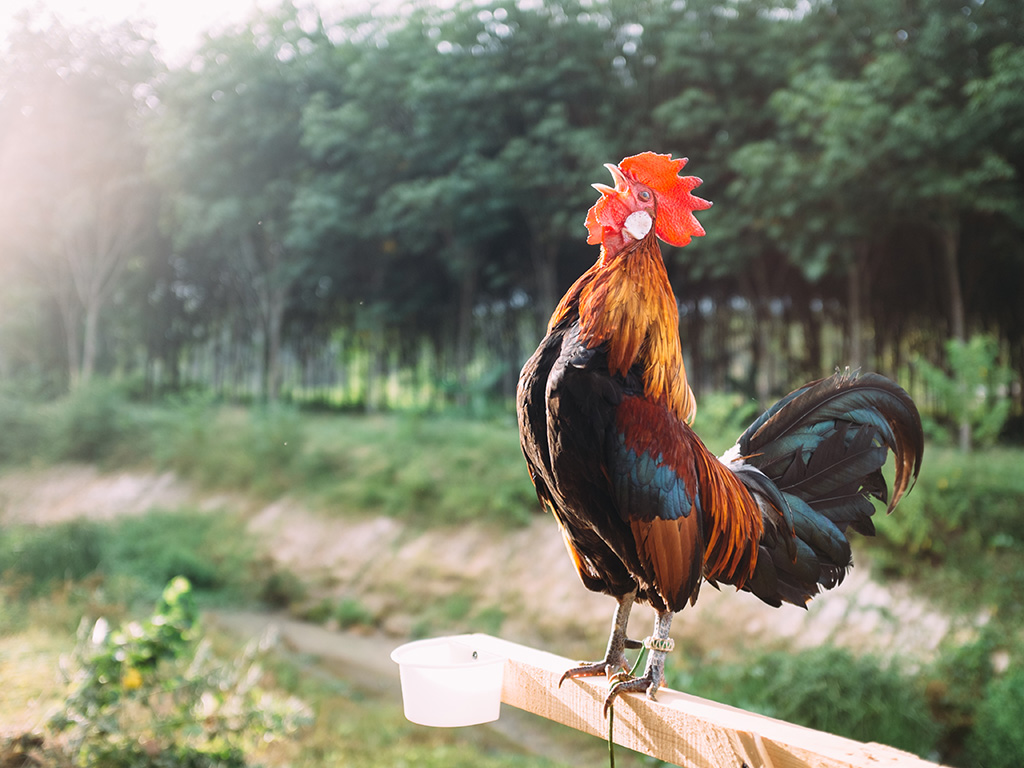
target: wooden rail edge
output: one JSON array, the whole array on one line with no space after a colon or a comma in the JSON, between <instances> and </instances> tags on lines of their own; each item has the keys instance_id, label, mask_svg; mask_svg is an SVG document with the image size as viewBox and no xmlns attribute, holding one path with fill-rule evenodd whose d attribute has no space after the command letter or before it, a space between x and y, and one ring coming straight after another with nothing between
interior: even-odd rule
<instances>
[{"instance_id":1,"label":"wooden rail edge","mask_svg":"<svg viewBox=\"0 0 1024 768\"><path fill-rule=\"evenodd\" d=\"M661 689L654 702L641 695L625 695L614 703L614 743L686 768L743 768L936 768L936 764L900 750L876 743L864 743L781 721L669 689ZM559 689L558 680L576 661L487 635L473 635L474 645L506 658L501 702L601 738L607 738L607 722L601 711L608 688L604 678L567 680Z\"/></svg>"}]
</instances>

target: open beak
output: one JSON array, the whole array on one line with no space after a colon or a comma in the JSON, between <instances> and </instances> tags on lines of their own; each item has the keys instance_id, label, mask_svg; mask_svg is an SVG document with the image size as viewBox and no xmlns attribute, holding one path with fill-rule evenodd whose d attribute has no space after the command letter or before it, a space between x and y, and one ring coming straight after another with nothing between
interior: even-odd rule
<instances>
[{"instance_id":1,"label":"open beak","mask_svg":"<svg viewBox=\"0 0 1024 768\"><path fill-rule=\"evenodd\" d=\"M591 186L605 196L624 191L628 187L628 183L624 175L617 165L607 163L603 166L608 169L612 175L615 182L615 187L613 188L603 184L596 183Z\"/></svg>"}]
</instances>

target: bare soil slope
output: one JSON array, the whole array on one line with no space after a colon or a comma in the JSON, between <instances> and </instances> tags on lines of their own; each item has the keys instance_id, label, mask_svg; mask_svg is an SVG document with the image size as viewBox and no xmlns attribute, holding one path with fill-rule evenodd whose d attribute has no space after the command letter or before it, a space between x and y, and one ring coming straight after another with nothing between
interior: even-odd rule
<instances>
[{"instance_id":1,"label":"bare soil slope","mask_svg":"<svg viewBox=\"0 0 1024 768\"><path fill-rule=\"evenodd\" d=\"M105 474L90 466L66 465L44 469L13 471L0 476L0 525L14 522L47 524L79 517L106 519L158 509L201 508L216 514L242 514L271 557L312 585L318 596L357 599L375 615L386 634L405 638L428 607L462 596L504 615L500 633L512 640L541 646L568 656L595 657L601 654L614 603L609 598L587 592L575 576L552 519L540 515L528 527L511 531L472 525L417 532L392 518L331 517L316 513L287 498L262 506L240 495L201 495L171 474L128 471ZM815 646L827 641L861 651L926 658L954 627L953 622L934 606L914 596L906 585L873 582L868 567L855 567L842 586L815 599L807 611L791 607L771 609L747 594L703 588L698 604L677 617L673 633L680 649L718 650L726 654L752 648ZM650 628L653 614L640 607L633 616L632 634L642 638Z\"/></svg>"}]
</instances>

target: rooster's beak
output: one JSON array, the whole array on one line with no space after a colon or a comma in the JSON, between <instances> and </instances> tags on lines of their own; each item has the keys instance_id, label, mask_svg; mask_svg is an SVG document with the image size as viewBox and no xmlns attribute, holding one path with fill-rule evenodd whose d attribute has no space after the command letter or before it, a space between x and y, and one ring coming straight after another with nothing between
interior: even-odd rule
<instances>
[{"instance_id":1,"label":"rooster's beak","mask_svg":"<svg viewBox=\"0 0 1024 768\"><path fill-rule=\"evenodd\" d=\"M624 191L629 186L626 178L618 166L608 163L604 165L611 173L615 182L615 189L606 185L597 183L593 184L592 187L605 196Z\"/></svg>"}]
</instances>

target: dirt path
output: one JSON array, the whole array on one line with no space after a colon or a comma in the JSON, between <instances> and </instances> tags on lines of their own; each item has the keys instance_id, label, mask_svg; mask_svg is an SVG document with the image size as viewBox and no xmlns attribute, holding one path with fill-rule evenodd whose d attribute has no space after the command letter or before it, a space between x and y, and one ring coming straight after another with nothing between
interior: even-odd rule
<instances>
[{"instance_id":1,"label":"dirt path","mask_svg":"<svg viewBox=\"0 0 1024 768\"><path fill-rule=\"evenodd\" d=\"M272 557L312 586L319 597L358 599L377 619L385 634L402 639L428 614L431 632L464 631L464 623L485 608L500 618L500 633L510 640L543 647L570 657L588 657L601 653L613 605L608 598L587 592L577 580L551 518L540 516L528 527L506 532L474 525L414 533L396 519L329 517L313 512L286 498L262 507L238 495L202 495L170 474L123 471L104 475L92 467L69 465L39 470L9 472L0 477L0 523L23 522L49 523L80 517L106 519L149 511L188 507L243 514ZM866 567L857 567L841 587L814 600L807 611L789 607L774 610L748 595L703 588L698 604L679 615L672 631L681 649L726 651L754 647L812 647L827 641L861 651L926 658L955 627L951 619L930 604L914 596L906 585L874 583ZM632 633L642 637L653 618L649 610L636 609ZM456 609L463 604L474 607L467 613Z\"/></svg>"}]
</instances>

